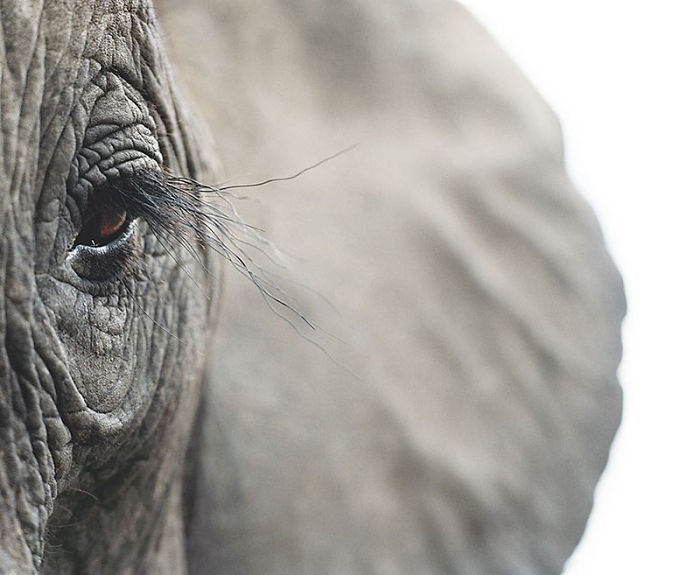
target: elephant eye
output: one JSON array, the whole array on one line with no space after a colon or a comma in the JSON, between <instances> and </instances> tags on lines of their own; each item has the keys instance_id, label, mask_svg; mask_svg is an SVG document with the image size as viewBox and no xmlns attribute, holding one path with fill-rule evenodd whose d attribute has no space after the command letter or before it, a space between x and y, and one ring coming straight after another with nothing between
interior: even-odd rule
<instances>
[{"instance_id":1,"label":"elephant eye","mask_svg":"<svg viewBox=\"0 0 700 575\"><path fill-rule=\"evenodd\" d=\"M75 245L84 245L90 247L98 247L107 245L122 235L130 223L127 210L123 207L112 202L107 202L98 207L88 219L83 226L75 241Z\"/></svg>"}]
</instances>

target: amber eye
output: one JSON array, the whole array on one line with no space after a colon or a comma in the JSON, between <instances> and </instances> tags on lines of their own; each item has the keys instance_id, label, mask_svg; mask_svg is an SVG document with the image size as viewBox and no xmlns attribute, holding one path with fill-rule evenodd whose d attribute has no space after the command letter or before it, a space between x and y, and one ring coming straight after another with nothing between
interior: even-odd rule
<instances>
[{"instance_id":1,"label":"amber eye","mask_svg":"<svg viewBox=\"0 0 700 575\"><path fill-rule=\"evenodd\" d=\"M75 241L75 245L84 245L92 247L97 247L107 245L119 237L127 227L128 215L126 209L120 206L110 203L101 206L86 222Z\"/></svg>"}]
</instances>

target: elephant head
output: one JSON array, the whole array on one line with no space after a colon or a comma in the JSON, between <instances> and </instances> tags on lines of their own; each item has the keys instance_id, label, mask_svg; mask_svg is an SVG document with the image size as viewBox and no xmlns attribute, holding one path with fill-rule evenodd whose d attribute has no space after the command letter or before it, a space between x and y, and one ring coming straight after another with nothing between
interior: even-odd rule
<instances>
[{"instance_id":1,"label":"elephant head","mask_svg":"<svg viewBox=\"0 0 700 575\"><path fill-rule=\"evenodd\" d=\"M160 33L148 0L5 0L0 3L0 218L0 573L155 573L376 574L475 573L482 575L557 574L581 535L620 415L620 393L616 378L624 302L622 287L594 217L566 177L557 120L484 31L455 2L420 0L214 0L161 2L166 35ZM293 255L288 270L264 275L237 251L236 215L209 202L213 149L181 102L161 42L166 37L190 95L209 120L220 155L264 176L298 168L357 141L357 150L248 206L246 215ZM278 317L295 305L314 321L295 323L301 337Z\"/></svg>"},{"instance_id":2,"label":"elephant head","mask_svg":"<svg viewBox=\"0 0 700 575\"><path fill-rule=\"evenodd\" d=\"M21 0L1 3L1 91L0 216L2 223L0 406L0 572L122 573L137 564L141 573L182 566L181 492L184 461L199 396L212 305L217 278L206 241L197 232L197 192L173 193L172 177L202 177L205 169L200 150L172 84L171 75L159 43L153 8L146 2L39 2Z\"/></svg>"}]
</instances>

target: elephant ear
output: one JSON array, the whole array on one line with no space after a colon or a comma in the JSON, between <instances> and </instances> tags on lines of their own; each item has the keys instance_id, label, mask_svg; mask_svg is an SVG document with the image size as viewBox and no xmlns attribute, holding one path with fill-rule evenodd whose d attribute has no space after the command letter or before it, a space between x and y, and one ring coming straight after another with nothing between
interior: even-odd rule
<instances>
[{"instance_id":1,"label":"elephant ear","mask_svg":"<svg viewBox=\"0 0 700 575\"><path fill-rule=\"evenodd\" d=\"M358 148L290 182L263 187L238 204L244 216L285 252L283 269L257 258L292 303L322 329L298 334L275 314L252 284L232 269L227 275L198 436L188 535L190 572L290 574L400 573L559 574L582 533L620 416L621 397L615 374L621 353L620 326L625 306L621 281L608 255L596 219L570 183L564 168L558 121L495 43L459 5L445 0L352 0L320 2L309 0L210 0L169 3L162 15L175 58L195 104L208 119L230 183L289 174L352 143Z\"/></svg>"}]
</instances>

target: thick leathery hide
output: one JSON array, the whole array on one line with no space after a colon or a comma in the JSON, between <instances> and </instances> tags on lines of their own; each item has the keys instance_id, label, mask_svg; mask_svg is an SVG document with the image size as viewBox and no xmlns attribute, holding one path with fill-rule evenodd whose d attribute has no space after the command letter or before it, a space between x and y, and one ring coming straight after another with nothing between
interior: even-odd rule
<instances>
[{"instance_id":1,"label":"thick leathery hide","mask_svg":"<svg viewBox=\"0 0 700 575\"><path fill-rule=\"evenodd\" d=\"M149 1L83 2L6 1L0 5L0 223L0 527L0 573L92 573L185 572L181 504L185 449L199 398L211 305L218 277L204 245L197 245L191 254L177 244L166 254L144 221L135 222L126 260L92 254L104 273L90 278L73 262L75 240L96 190L145 170L196 178L206 176L206 162L175 92Z\"/></svg>"}]
</instances>

